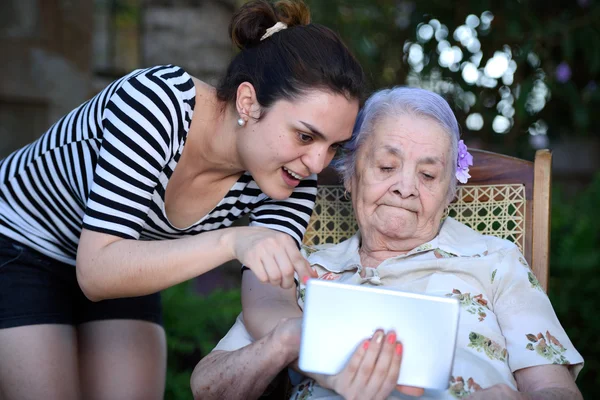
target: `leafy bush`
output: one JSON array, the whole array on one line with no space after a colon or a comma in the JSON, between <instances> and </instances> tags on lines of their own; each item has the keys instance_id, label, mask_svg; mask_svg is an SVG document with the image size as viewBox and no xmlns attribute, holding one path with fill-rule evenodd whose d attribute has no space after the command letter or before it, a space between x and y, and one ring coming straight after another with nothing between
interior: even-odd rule
<instances>
[{"instance_id":1,"label":"leafy bush","mask_svg":"<svg viewBox=\"0 0 600 400\"><path fill-rule=\"evenodd\" d=\"M596 316L600 301L600 226L594 215L600 203L600 173L598 173L588 188L575 197L567 198L561 187L556 187L553 193L550 280L550 298L561 323L566 330L572 342L585 359L585 365L577 381L584 398L593 398L600 383L600 341L597 340L600 335L600 320Z\"/></svg>"},{"instance_id":2,"label":"leafy bush","mask_svg":"<svg viewBox=\"0 0 600 400\"><path fill-rule=\"evenodd\" d=\"M168 361L167 366L167 379L165 399L188 399L192 397L190 386L190 379L193 369L200 359L210 352L233 324L241 309L241 298L239 289L225 291L217 290L206 296L201 296L193 291L193 281L189 281L165 290L162 294L164 315L164 324L167 336Z\"/></svg>"}]
</instances>

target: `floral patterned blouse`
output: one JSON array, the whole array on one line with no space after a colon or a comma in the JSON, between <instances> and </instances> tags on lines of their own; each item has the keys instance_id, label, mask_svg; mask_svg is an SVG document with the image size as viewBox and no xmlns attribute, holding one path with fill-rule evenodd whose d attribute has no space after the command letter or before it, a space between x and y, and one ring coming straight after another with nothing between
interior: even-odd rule
<instances>
[{"instance_id":1,"label":"floral patterned blouse","mask_svg":"<svg viewBox=\"0 0 600 400\"><path fill-rule=\"evenodd\" d=\"M440 232L434 239L403 255L388 259L375 268L361 267L359 253L360 233L339 244L304 249L305 256L319 274L319 279L334 280L349 284L381 286L392 289L452 297L460 300L461 310L455 357L448 391L426 391L422 399L450 399L466 397L479 389L503 383L517 391L513 372L522 368L550 364L566 364L575 379L583 365L583 359L574 347L558 320L550 302L516 245L508 241L491 236L484 236L451 218L447 218L442 225ZM341 398L331 391L321 388L311 380L306 380L295 387L291 399L328 399ZM298 304L303 307L305 288L301 283L298 287ZM401 394L395 392L391 398L404 398Z\"/></svg>"}]
</instances>

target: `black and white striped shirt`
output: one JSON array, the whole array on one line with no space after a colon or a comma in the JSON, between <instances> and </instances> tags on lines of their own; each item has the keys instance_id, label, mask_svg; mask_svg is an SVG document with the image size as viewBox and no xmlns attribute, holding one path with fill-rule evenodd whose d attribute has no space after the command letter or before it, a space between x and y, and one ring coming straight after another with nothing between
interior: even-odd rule
<instances>
[{"instance_id":1,"label":"black and white striped shirt","mask_svg":"<svg viewBox=\"0 0 600 400\"><path fill-rule=\"evenodd\" d=\"M167 219L164 207L165 188L182 154L195 106L195 88L192 79L182 68L170 65L137 70L111 84L97 95L62 118L37 140L0 161L0 233L57 260L74 265L79 238L82 228L130 239L156 240L177 238L230 226L238 218L250 212L250 225L267 227L288 233L300 244L314 205L316 194L316 176L303 180L289 199L278 201L268 198L259 188L249 173L243 174L216 207L198 222L184 229L175 228Z\"/></svg>"}]
</instances>

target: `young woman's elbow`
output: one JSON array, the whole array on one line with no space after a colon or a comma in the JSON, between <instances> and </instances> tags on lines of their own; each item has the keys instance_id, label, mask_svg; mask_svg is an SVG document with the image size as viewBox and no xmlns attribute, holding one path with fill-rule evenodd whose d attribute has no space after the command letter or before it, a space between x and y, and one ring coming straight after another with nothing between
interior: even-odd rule
<instances>
[{"instance_id":1,"label":"young woman's elbow","mask_svg":"<svg viewBox=\"0 0 600 400\"><path fill-rule=\"evenodd\" d=\"M97 302L105 299L106 297L101 289L101 285L99 281L99 277L95 276L93 268L85 263L77 259L76 268L76 273L77 279L79 286L83 293L89 300L93 302Z\"/></svg>"}]
</instances>

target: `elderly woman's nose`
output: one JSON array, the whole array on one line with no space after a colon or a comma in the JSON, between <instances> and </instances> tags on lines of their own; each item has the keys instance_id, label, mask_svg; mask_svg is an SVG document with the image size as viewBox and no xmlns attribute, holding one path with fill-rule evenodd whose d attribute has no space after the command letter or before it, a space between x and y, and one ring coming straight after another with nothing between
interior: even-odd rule
<instances>
[{"instance_id":1,"label":"elderly woman's nose","mask_svg":"<svg viewBox=\"0 0 600 400\"><path fill-rule=\"evenodd\" d=\"M418 195L416 175L411 173L403 172L398 173L395 181L391 188L393 193L400 196L404 198Z\"/></svg>"}]
</instances>

